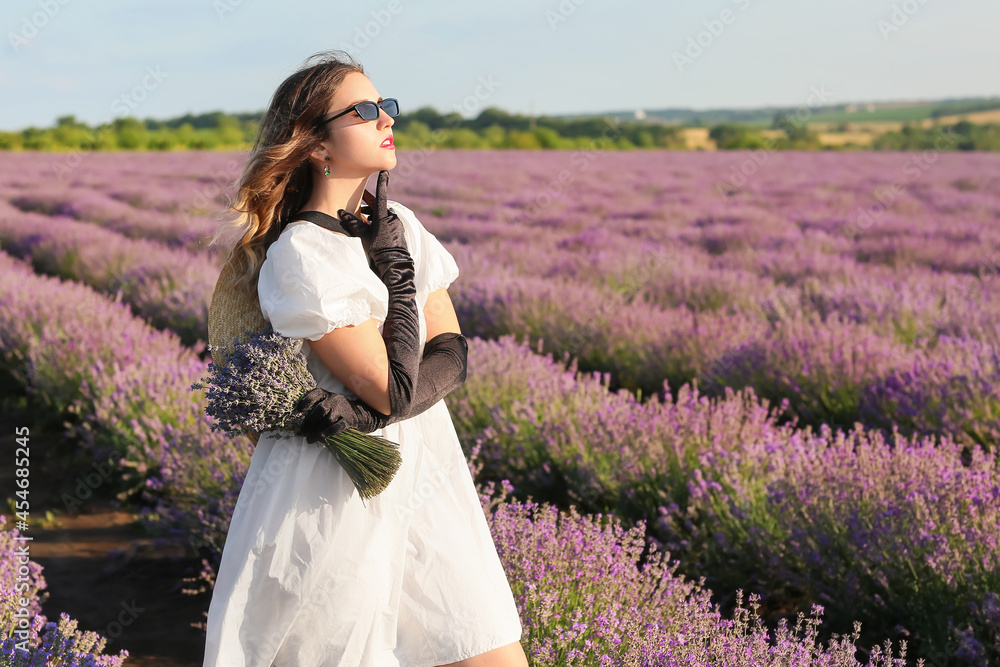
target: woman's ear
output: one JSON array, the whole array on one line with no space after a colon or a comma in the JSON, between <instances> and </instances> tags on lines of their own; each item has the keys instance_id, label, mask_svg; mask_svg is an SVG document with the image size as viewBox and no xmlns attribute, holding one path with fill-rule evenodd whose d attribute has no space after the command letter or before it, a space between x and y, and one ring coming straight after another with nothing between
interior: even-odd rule
<instances>
[{"instance_id":1,"label":"woman's ear","mask_svg":"<svg viewBox=\"0 0 1000 667\"><path fill-rule=\"evenodd\" d=\"M326 157L331 154L328 149L322 144L320 144L311 152L310 157L315 159L322 163L326 162Z\"/></svg>"}]
</instances>

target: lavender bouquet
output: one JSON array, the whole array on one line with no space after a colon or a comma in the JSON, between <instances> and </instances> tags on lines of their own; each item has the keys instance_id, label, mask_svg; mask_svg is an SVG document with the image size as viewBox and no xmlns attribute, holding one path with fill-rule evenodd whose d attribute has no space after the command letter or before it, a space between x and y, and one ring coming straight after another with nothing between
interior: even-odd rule
<instances>
[{"instance_id":1,"label":"lavender bouquet","mask_svg":"<svg viewBox=\"0 0 1000 667\"><path fill-rule=\"evenodd\" d=\"M271 430L297 435L306 414L295 409L304 394L318 386L308 370L305 357L295 349L295 340L276 333L268 322L263 330L235 343L223 366L213 362L209 364L209 377L191 385L191 389L206 389L207 411L216 421L210 429L241 436L246 428L256 431ZM320 442L335 456L350 477L362 498L373 498L386 488L399 468L401 461L397 443L350 428Z\"/></svg>"}]
</instances>

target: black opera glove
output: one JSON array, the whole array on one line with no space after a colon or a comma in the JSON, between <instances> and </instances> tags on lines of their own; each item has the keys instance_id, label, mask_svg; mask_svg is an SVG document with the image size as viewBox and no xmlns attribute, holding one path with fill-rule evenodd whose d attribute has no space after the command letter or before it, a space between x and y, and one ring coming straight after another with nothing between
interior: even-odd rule
<instances>
[{"instance_id":1,"label":"black opera glove","mask_svg":"<svg viewBox=\"0 0 1000 667\"><path fill-rule=\"evenodd\" d=\"M423 358L420 363L414 400L410 403L405 415L385 415L374 410L362 401L354 401L341 394L329 392L318 387L307 393L299 402L297 409L307 413L299 432L311 443L330 437L349 428L353 428L364 433L370 433L393 423L421 414L464 383L467 377L468 342L462 334L444 332L426 342Z\"/></svg>"},{"instance_id":2,"label":"black opera glove","mask_svg":"<svg viewBox=\"0 0 1000 667\"><path fill-rule=\"evenodd\" d=\"M379 172L374 206L367 224L345 210L339 210L338 214L344 228L353 236L359 237L382 282L386 285L388 293L387 317L383 323L382 332L389 364L389 388L390 416L397 417L407 414L414 399L419 370L419 324L416 298L414 262L408 251L402 222L395 213L387 210L387 195L388 171L384 170Z\"/></svg>"}]
</instances>

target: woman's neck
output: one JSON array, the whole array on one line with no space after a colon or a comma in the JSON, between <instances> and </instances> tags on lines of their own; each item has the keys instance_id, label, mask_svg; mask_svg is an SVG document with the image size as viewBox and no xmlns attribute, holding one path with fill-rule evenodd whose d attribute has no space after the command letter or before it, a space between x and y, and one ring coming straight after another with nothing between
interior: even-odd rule
<instances>
[{"instance_id":1,"label":"woman's neck","mask_svg":"<svg viewBox=\"0 0 1000 667\"><path fill-rule=\"evenodd\" d=\"M301 210L315 210L325 213L334 217L338 216L338 210L343 209L361 218L360 209L365 188L368 179L324 177L314 178L312 194Z\"/></svg>"}]
</instances>

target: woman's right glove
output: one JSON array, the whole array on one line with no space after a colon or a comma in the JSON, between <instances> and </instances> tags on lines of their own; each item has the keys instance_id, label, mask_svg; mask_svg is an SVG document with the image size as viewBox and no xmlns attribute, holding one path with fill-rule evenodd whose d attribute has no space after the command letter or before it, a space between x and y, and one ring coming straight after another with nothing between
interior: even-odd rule
<instances>
[{"instance_id":1,"label":"woman's right glove","mask_svg":"<svg viewBox=\"0 0 1000 667\"><path fill-rule=\"evenodd\" d=\"M364 248L388 291L388 312L382 328L382 336L385 343L389 366L388 388L391 417L400 417L408 412L415 395L420 360L418 311L416 297L414 262L407 249L403 223L394 212L388 212L387 197L388 170L381 170L379 174L375 197L375 204L371 211L371 223L367 224L345 210L339 210L338 214L345 229L354 236L360 237Z\"/></svg>"}]
</instances>

